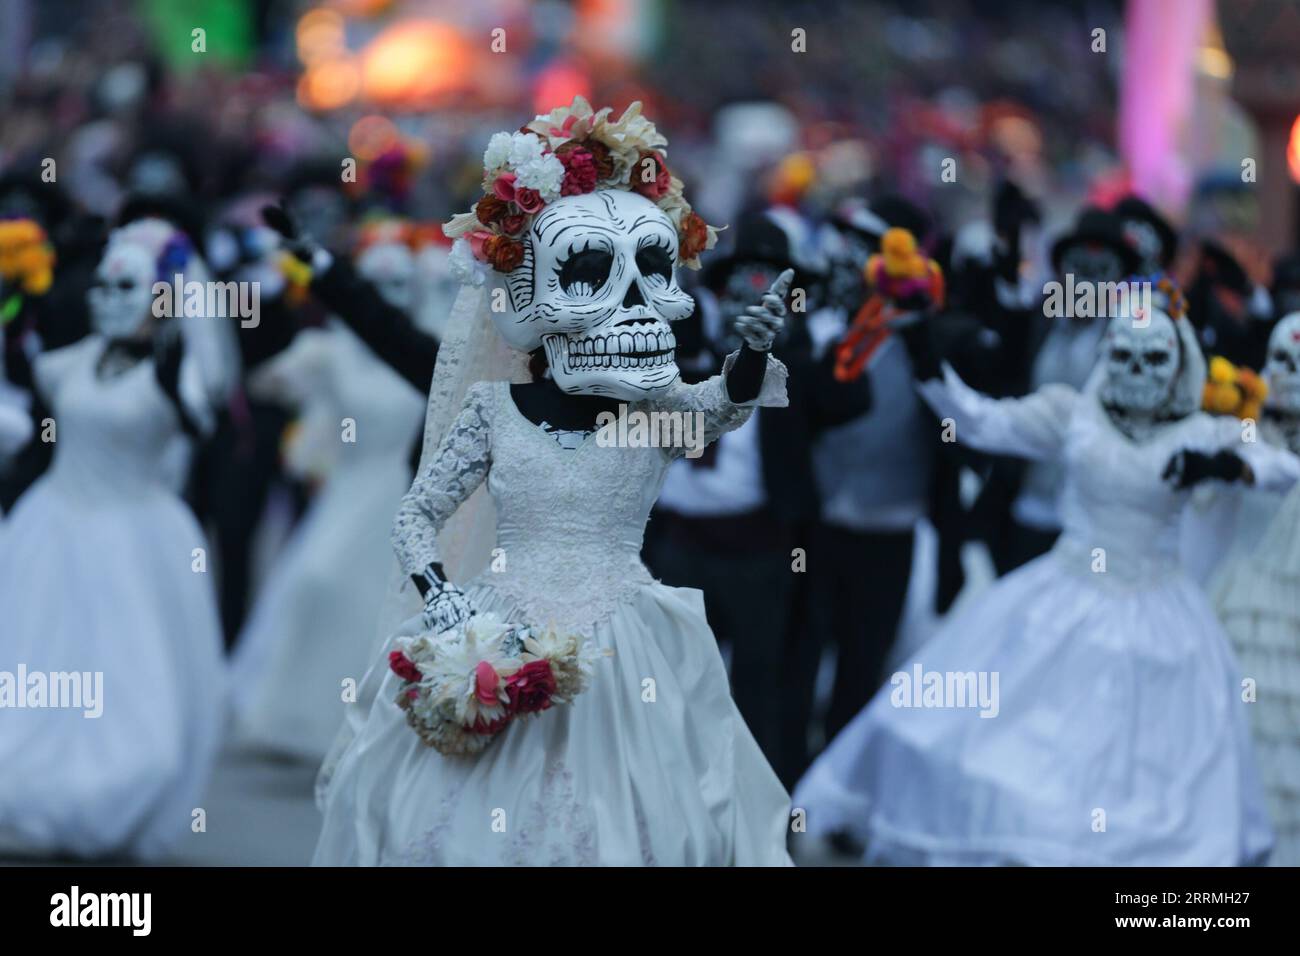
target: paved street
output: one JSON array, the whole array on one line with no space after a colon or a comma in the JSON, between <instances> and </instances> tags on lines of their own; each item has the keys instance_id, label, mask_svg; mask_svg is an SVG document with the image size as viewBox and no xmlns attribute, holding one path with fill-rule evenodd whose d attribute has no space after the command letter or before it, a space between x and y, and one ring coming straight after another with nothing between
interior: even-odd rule
<instances>
[{"instance_id":1,"label":"paved street","mask_svg":"<svg viewBox=\"0 0 1300 956\"><path fill-rule=\"evenodd\" d=\"M202 807L207 811L207 831L190 834L183 840L172 862L183 865L216 866L242 865L263 866L297 866L309 864L318 832L320 816L311 797L317 767L231 751L223 752ZM41 860L0 855L0 865L56 865L73 861ZM100 862L117 865L130 861L106 860Z\"/></svg>"},{"instance_id":2,"label":"paved street","mask_svg":"<svg viewBox=\"0 0 1300 956\"><path fill-rule=\"evenodd\" d=\"M263 755L227 751L223 753L203 807L207 812L207 832L187 835L173 862L182 865L213 866L300 866L309 864L319 828L319 815L312 798L316 766L270 759ZM849 865L853 862L837 856L827 845L817 840L802 840L795 851L795 861L804 866ZM71 861L6 857L0 854L0 865L60 865ZM105 860L104 864L119 865L130 861Z\"/></svg>"}]
</instances>

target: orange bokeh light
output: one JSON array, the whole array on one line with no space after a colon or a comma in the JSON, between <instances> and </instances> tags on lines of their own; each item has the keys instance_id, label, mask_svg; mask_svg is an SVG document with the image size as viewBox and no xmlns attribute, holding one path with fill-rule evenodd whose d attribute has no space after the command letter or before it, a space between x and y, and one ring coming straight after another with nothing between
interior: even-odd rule
<instances>
[{"instance_id":1,"label":"orange bokeh light","mask_svg":"<svg viewBox=\"0 0 1300 956\"><path fill-rule=\"evenodd\" d=\"M427 20L411 20L393 25L374 39L362 52L362 88L366 97L373 102L396 107L417 108L429 106L451 93L466 87L470 73L471 54L464 40L455 29L445 24Z\"/></svg>"},{"instance_id":2,"label":"orange bokeh light","mask_svg":"<svg viewBox=\"0 0 1300 956\"><path fill-rule=\"evenodd\" d=\"M1287 152L1287 161L1290 174L1295 183L1300 183L1300 115L1298 115L1292 125Z\"/></svg>"},{"instance_id":3,"label":"orange bokeh light","mask_svg":"<svg viewBox=\"0 0 1300 956\"><path fill-rule=\"evenodd\" d=\"M309 66L320 61L338 57L346 50L344 19L337 11L320 8L315 8L304 13L297 23L295 30L296 50L301 63Z\"/></svg>"},{"instance_id":4,"label":"orange bokeh light","mask_svg":"<svg viewBox=\"0 0 1300 956\"><path fill-rule=\"evenodd\" d=\"M399 141L399 133L393 122L386 117L378 115L367 115L357 120L353 125L348 135L348 143L349 151L360 160L368 162L378 157Z\"/></svg>"},{"instance_id":5,"label":"orange bokeh light","mask_svg":"<svg viewBox=\"0 0 1300 956\"><path fill-rule=\"evenodd\" d=\"M338 58L315 63L308 67L298 82L297 95L299 104L308 110L321 111L339 108L351 102L356 96L361 84L359 71L354 61L348 58Z\"/></svg>"}]
</instances>

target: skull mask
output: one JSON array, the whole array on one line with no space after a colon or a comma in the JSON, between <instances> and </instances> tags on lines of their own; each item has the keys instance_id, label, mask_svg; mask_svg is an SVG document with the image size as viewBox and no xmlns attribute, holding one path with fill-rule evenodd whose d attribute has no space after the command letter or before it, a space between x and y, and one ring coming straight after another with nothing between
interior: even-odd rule
<instances>
[{"instance_id":1,"label":"skull mask","mask_svg":"<svg viewBox=\"0 0 1300 956\"><path fill-rule=\"evenodd\" d=\"M1274 328L1269 340L1268 353L1264 374L1269 387L1269 404L1281 411L1292 414L1300 414L1300 311L1283 317Z\"/></svg>"},{"instance_id":2,"label":"skull mask","mask_svg":"<svg viewBox=\"0 0 1300 956\"><path fill-rule=\"evenodd\" d=\"M156 277L157 266L153 255L143 244L129 239L118 238L110 240L88 293L88 300L93 328L108 338L129 338L139 333L149 320L151 315L152 287Z\"/></svg>"},{"instance_id":3,"label":"skull mask","mask_svg":"<svg viewBox=\"0 0 1300 956\"><path fill-rule=\"evenodd\" d=\"M359 258L357 264L358 271L375 286L382 298L390 305L404 312L410 312L414 302L415 258L409 247L402 243L380 242L366 249Z\"/></svg>"},{"instance_id":4,"label":"skull mask","mask_svg":"<svg viewBox=\"0 0 1300 956\"><path fill-rule=\"evenodd\" d=\"M678 235L667 215L648 199L631 192L613 189L559 198L534 218L525 240L525 257L516 269L496 279L505 286L507 310L493 310L493 320L508 345L527 352L543 345L555 383L566 393L608 396L634 402L662 392L676 381L675 338L668 324L691 315L695 302L677 285L674 269L678 253Z\"/></svg>"},{"instance_id":5,"label":"skull mask","mask_svg":"<svg viewBox=\"0 0 1300 956\"><path fill-rule=\"evenodd\" d=\"M1180 369L1179 335L1173 320L1165 313L1153 309L1149 323L1139 324L1130 315L1120 315L1111 320L1104 342L1104 357L1106 364L1106 377L1103 393L1105 401L1125 412L1143 415L1156 415L1166 410L1173 400L1176 380Z\"/></svg>"}]
</instances>

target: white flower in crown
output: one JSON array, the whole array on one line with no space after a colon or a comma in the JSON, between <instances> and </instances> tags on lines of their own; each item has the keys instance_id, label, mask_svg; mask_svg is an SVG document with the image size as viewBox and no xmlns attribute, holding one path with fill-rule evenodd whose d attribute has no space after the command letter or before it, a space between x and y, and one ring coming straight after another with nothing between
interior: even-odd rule
<instances>
[{"instance_id":1,"label":"white flower in crown","mask_svg":"<svg viewBox=\"0 0 1300 956\"><path fill-rule=\"evenodd\" d=\"M515 186L522 188L537 190L544 202L549 203L560 197L565 171L563 164L552 153L533 159L517 168Z\"/></svg>"},{"instance_id":2,"label":"white flower in crown","mask_svg":"<svg viewBox=\"0 0 1300 956\"><path fill-rule=\"evenodd\" d=\"M547 114L538 114L525 128L548 140L554 149L571 139L583 140L590 136L596 124L603 121L611 111L607 106L596 113L585 98L579 95L574 98L572 105L565 107L557 107Z\"/></svg>"},{"instance_id":3,"label":"white flower in crown","mask_svg":"<svg viewBox=\"0 0 1300 956\"><path fill-rule=\"evenodd\" d=\"M508 162L513 138L514 134L507 132L499 132L492 135L483 156L483 164L485 171L493 171L502 167Z\"/></svg>"},{"instance_id":4,"label":"white flower in crown","mask_svg":"<svg viewBox=\"0 0 1300 956\"><path fill-rule=\"evenodd\" d=\"M633 170L644 151L664 151L668 142L657 130L654 124L641 114L641 102L631 104L616 122L606 121L599 125L598 136L610 146L615 163L617 180L621 183L629 183Z\"/></svg>"}]
</instances>

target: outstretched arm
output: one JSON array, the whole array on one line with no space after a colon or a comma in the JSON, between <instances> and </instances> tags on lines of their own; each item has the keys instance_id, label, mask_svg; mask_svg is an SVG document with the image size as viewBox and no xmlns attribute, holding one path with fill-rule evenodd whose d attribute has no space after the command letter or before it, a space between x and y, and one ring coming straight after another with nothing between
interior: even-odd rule
<instances>
[{"instance_id":1,"label":"outstretched arm","mask_svg":"<svg viewBox=\"0 0 1300 956\"><path fill-rule=\"evenodd\" d=\"M312 277L311 289L324 305L350 327L375 354L423 394L427 394L430 389L438 351L437 339L416 327L405 313L385 301L373 285L357 273L350 260L336 256L325 271Z\"/></svg>"},{"instance_id":2,"label":"outstretched arm","mask_svg":"<svg viewBox=\"0 0 1300 956\"><path fill-rule=\"evenodd\" d=\"M1241 425L1235 418L1224 417L1212 420L1211 426L1217 447L1185 448L1172 455L1161 476L1178 488L1188 488L1210 480L1247 485L1274 492L1286 492L1300 479L1300 459L1290 452L1263 441L1244 440Z\"/></svg>"},{"instance_id":3,"label":"outstretched arm","mask_svg":"<svg viewBox=\"0 0 1300 956\"><path fill-rule=\"evenodd\" d=\"M1023 399L992 399L968 387L946 362L942 368L943 378L920 383L916 388L942 421L952 421L957 441L991 454L1003 454L1032 459L1050 459L1060 454L1077 393L1065 385L1047 385Z\"/></svg>"},{"instance_id":4,"label":"outstretched arm","mask_svg":"<svg viewBox=\"0 0 1300 956\"><path fill-rule=\"evenodd\" d=\"M262 207L262 215L267 224L282 236L285 250L313 270L312 290L328 308L350 327L375 354L423 394L429 392L436 363L438 343L434 337L418 329L403 312L385 301L372 284L356 273L350 261L332 254L301 229L282 205Z\"/></svg>"}]
</instances>

